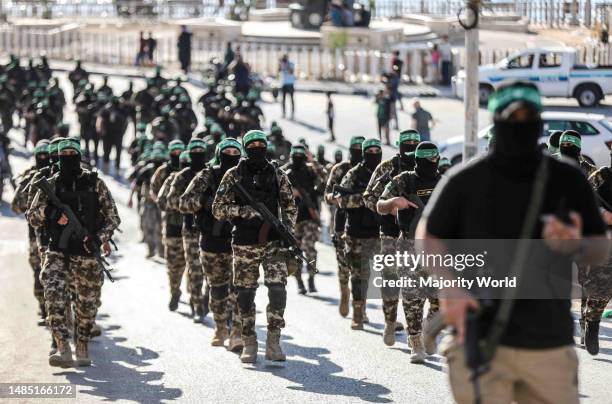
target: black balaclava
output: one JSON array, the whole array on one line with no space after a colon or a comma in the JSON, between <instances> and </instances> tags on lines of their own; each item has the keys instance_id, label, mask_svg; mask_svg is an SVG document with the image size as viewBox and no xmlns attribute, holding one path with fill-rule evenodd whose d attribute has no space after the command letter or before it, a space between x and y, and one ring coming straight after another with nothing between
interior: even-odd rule
<instances>
[{"instance_id":1,"label":"black balaclava","mask_svg":"<svg viewBox=\"0 0 612 404\"><path fill-rule=\"evenodd\" d=\"M172 168L176 169L180 167L180 153L178 154L170 154L170 164L172 167Z\"/></svg>"},{"instance_id":2,"label":"black balaclava","mask_svg":"<svg viewBox=\"0 0 612 404\"><path fill-rule=\"evenodd\" d=\"M266 155L267 147L254 147L252 148L246 148L246 153L248 158L247 162L249 166L255 169L261 169L267 164Z\"/></svg>"},{"instance_id":3,"label":"black balaclava","mask_svg":"<svg viewBox=\"0 0 612 404\"><path fill-rule=\"evenodd\" d=\"M363 154L361 148L350 148L349 150L350 158L350 162L352 166L354 166L361 162L363 158Z\"/></svg>"},{"instance_id":4,"label":"black balaclava","mask_svg":"<svg viewBox=\"0 0 612 404\"><path fill-rule=\"evenodd\" d=\"M414 143L402 142L399 146L399 150L401 162L405 169L410 170L414 169L415 163L415 158L413 153L416 149L418 143Z\"/></svg>"},{"instance_id":5,"label":"black balaclava","mask_svg":"<svg viewBox=\"0 0 612 404\"><path fill-rule=\"evenodd\" d=\"M59 155L60 173L60 178L66 183L70 183L75 181L78 176L81 172L81 154L76 154L72 155Z\"/></svg>"},{"instance_id":6,"label":"black balaclava","mask_svg":"<svg viewBox=\"0 0 612 404\"><path fill-rule=\"evenodd\" d=\"M295 153L291 156L292 166L296 169L300 169L304 167L306 163L306 157L304 154L300 153Z\"/></svg>"},{"instance_id":7,"label":"black balaclava","mask_svg":"<svg viewBox=\"0 0 612 404\"><path fill-rule=\"evenodd\" d=\"M377 152L379 153L363 153L363 159L365 168L366 167L370 170L375 170L382 160L382 151Z\"/></svg>"},{"instance_id":8,"label":"black balaclava","mask_svg":"<svg viewBox=\"0 0 612 404\"><path fill-rule=\"evenodd\" d=\"M40 153L35 156L36 168L39 169L49 166L50 162L50 155L47 153Z\"/></svg>"},{"instance_id":9,"label":"black balaclava","mask_svg":"<svg viewBox=\"0 0 612 404\"><path fill-rule=\"evenodd\" d=\"M226 153L220 152L219 157L220 166L222 171L224 172L231 168L236 166L238 163L241 157L241 155L230 155Z\"/></svg>"},{"instance_id":10,"label":"black balaclava","mask_svg":"<svg viewBox=\"0 0 612 404\"><path fill-rule=\"evenodd\" d=\"M578 162L581 152L581 148L573 144L569 145L565 145L559 142L559 151L562 156L568 157ZM577 132L572 130L567 130L569 131L565 131L561 137L566 134L577 137L577 138L581 139L581 135Z\"/></svg>"},{"instance_id":11,"label":"black balaclava","mask_svg":"<svg viewBox=\"0 0 612 404\"><path fill-rule=\"evenodd\" d=\"M336 164L341 162L342 160L342 152L339 150L337 150L334 155L334 159Z\"/></svg>"},{"instance_id":12,"label":"black balaclava","mask_svg":"<svg viewBox=\"0 0 612 404\"><path fill-rule=\"evenodd\" d=\"M495 114L494 118L495 132L495 145L492 150L491 155L491 161L499 168L519 174L524 173L524 174L531 173L540 160L541 152L538 146L538 142L543 126L539 113L530 103L523 102L515 111L519 108L527 108L532 118L525 121L515 122L502 118L500 113Z\"/></svg>"},{"instance_id":13,"label":"black balaclava","mask_svg":"<svg viewBox=\"0 0 612 404\"><path fill-rule=\"evenodd\" d=\"M435 178L438 174L438 168L439 157L434 161L432 161L427 158L415 158L415 170L417 174L421 177L425 179L430 179ZM424 149L437 149L434 143L425 141L419 144L419 150Z\"/></svg>"},{"instance_id":14,"label":"black balaclava","mask_svg":"<svg viewBox=\"0 0 612 404\"><path fill-rule=\"evenodd\" d=\"M179 161L179 165L178 166L180 170L182 170L188 167L190 167L190 163L189 160L186 160L184 159Z\"/></svg>"},{"instance_id":15,"label":"black balaclava","mask_svg":"<svg viewBox=\"0 0 612 404\"><path fill-rule=\"evenodd\" d=\"M196 152L190 151L191 161L190 166L192 170L197 172L201 170L205 167L206 163L206 154L204 151L200 152Z\"/></svg>"}]
</instances>

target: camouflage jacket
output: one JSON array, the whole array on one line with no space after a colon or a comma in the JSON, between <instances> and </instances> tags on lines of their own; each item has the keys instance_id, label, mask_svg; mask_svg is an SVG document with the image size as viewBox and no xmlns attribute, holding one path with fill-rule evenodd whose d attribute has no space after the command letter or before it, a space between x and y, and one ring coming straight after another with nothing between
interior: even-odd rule
<instances>
[{"instance_id":1,"label":"camouflage jacket","mask_svg":"<svg viewBox=\"0 0 612 404\"><path fill-rule=\"evenodd\" d=\"M95 189L98 196L100 215L104 218L102 228L94 235L99 238L102 243L109 241L115 231L119 226L121 221L117 209L115 202L103 179L97 178ZM45 225L46 218L45 211L48 205L48 197L41 191L37 191L30 207L26 214L26 218L33 227L37 228ZM55 190L55 185L60 175L56 174L48 180L52 190ZM81 176L90 173L86 171L83 171Z\"/></svg>"},{"instance_id":2,"label":"camouflage jacket","mask_svg":"<svg viewBox=\"0 0 612 404\"><path fill-rule=\"evenodd\" d=\"M233 167L226 172L217 190L212 207L212 212L217 220L232 220L239 217L247 218L253 218L257 216L251 207L245 207L251 209L240 209L245 208L235 203L235 194L233 190L233 185L240 180L237 169L239 167ZM278 180L279 196L280 197L279 204L281 210L282 216L286 221L286 225L292 228L295 224L297 216L297 208L293 196L293 191L289 180L286 174L278 169L276 171Z\"/></svg>"},{"instance_id":3,"label":"camouflage jacket","mask_svg":"<svg viewBox=\"0 0 612 404\"><path fill-rule=\"evenodd\" d=\"M363 196L364 203L367 208L377 213L376 205L386 186L391 180L391 176L394 170L394 163L396 160L396 155L392 158L381 162L374 171ZM400 173L396 171L396 175Z\"/></svg>"},{"instance_id":4,"label":"camouflage jacket","mask_svg":"<svg viewBox=\"0 0 612 404\"><path fill-rule=\"evenodd\" d=\"M14 197L11 203L11 209L17 214L21 214L26 212L29 206L28 203L28 190L32 179L38 170L37 170L36 166L32 166L24 171L21 175L17 188L15 191Z\"/></svg>"},{"instance_id":5,"label":"camouflage jacket","mask_svg":"<svg viewBox=\"0 0 612 404\"><path fill-rule=\"evenodd\" d=\"M195 176L179 199L179 210L185 214L193 214L201 210L205 206L206 202L204 199L204 194L212 184L213 179L212 172L210 167L206 167Z\"/></svg>"},{"instance_id":6,"label":"camouflage jacket","mask_svg":"<svg viewBox=\"0 0 612 404\"><path fill-rule=\"evenodd\" d=\"M329 175L325 189L324 196L325 201L329 204L331 204L333 199L333 185L340 185L341 180L352 167L349 161L344 161L334 165L330 171Z\"/></svg>"},{"instance_id":7,"label":"camouflage jacket","mask_svg":"<svg viewBox=\"0 0 612 404\"><path fill-rule=\"evenodd\" d=\"M361 192L340 196L340 202L339 207L344 209L348 209L359 208L365 206L365 203L362 189ZM340 185L345 188L352 189L356 189L358 180L358 172L363 163L361 163L350 169L342 179Z\"/></svg>"},{"instance_id":8,"label":"camouflage jacket","mask_svg":"<svg viewBox=\"0 0 612 404\"><path fill-rule=\"evenodd\" d=\"M179 211L180 209L180 200L182 195L185 191L189 185L191 180L191 168L187 167L178 172L173 178L168 191L166 204L168 209Z\"/></svg>"},{"instance_id":9,"label":"camouflage jacket","mask_svg":"<svg viewBox=\"0 0 612 404\"><path fill-rule=\"evenodd\" d=\"M157 201L157 197L159 193L162 186L168 177L174 170L169 167L170 163L166 162L156 169L154 173L151 178L150 185L150 190L149 190L151 197L154 201Z\"/></svg>"},{"instance_id":10,"label":"camouflage jacket","mask_svg":"<svg viewBox=\"0 0 612 404\"><path fill-rule=\"evenodd\" d=\"M609 167L601 167L592 173L588 178L589 182L593 188L597 195L600 203L605 209L610 210L612 203L612 169ZM605 204L601 201L605 201Z\"/></svg>"},{"instance_id":11,"label":"camouflage jacket","mask_svg":"<svg viewBox=\"0 0 612 404\"><path fill-rule=\"evenodd\" d=\"M172 185L173 180L177 177L178 171L176 171L169 174L163 183L155 198L156 202L158 206L161 211L174 210L170 208L168 202L168 196L170 192ZM151 194L153 191L151 188Z\"/></svg>"}]
</instances>

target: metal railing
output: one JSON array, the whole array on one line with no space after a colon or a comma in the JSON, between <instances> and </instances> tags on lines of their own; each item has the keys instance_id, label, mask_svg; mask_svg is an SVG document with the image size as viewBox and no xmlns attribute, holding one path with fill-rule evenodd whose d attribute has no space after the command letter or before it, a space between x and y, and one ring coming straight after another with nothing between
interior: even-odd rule
<instances>
[{"instance_id":1,"label":"metal railing","mask_svg":"<svg viewBox=\"0 0 612 404\"><path fill-rule=\"evenodd\" d=\"M253 70L265 76L276 75L280 58L285 53L294 62L297 76L303 79L324 79L351 82L378 82L383 74L391 68L391 52L365 49L330 49L315 45L281 45L246 42L233 42L235 50L238 46L243 57ZM134 64L139 45L138 33L92 31L80 29L77 23L53 30L25 28L9 30L0 28L0 55L16 54L21 57L35 57L44 54L52 59L70 61L78 58L86 62L128 66ZM433 68L429 49L425 46L415 49L400 49L400 58L404 61L405 73L403 78L406 82L419 83L430 81L433 74ZM192 43L192 69L197 70L206 68L212 58L223 58L226 43L195 37ZM154 62L167 66L178 66L177 31L168 30L156 32L157 45ZM579 60L583 63L611 64L612 45L592 43L579 47ZM517 49L489 49L480 51L479 64L495 63L513 53ZM458 71L464 64L464 49L458 48L453 50L453 69Z\"/></svg>"}]
</instances>

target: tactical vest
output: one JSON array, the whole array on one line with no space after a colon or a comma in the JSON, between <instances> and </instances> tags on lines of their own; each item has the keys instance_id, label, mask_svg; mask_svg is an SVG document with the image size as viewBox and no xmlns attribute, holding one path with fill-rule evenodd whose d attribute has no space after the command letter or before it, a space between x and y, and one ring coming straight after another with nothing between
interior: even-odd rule
<instances>
[{"instance_id":1,"label":"tactical vest","mask_svg":"<svg viewBox=\"0 0 612 404\"><path fill-rule=\"evenodd\" d=\"M240 179L240 183L251 196L255 200L263 203L274 216L278 217L279 209L279 186L277 178L276 168L270 163L257 172L249 168L246 160L241 160L238 165L236 171ZM233 231L233 243L240 245L248 245L257 244L259 239L259 232L264 222L258 218L250 219L238 218L233 221L235 227ZM236 204L240 206L247 206L248 202L236 194ZM268 241L278 240L279 236L271 229L268 236Z\"/></svg>"},{"instance_id":2,"label":"tactical vest","mask_svg":"<svg viewBox=\"0 0 612 404\"><path fill-rule=\"evenodd\" d=\"M102 226L104 218L100 214L100 209L96 190L97 174L88 172L82 175L70 184L65 184L56 174L55 191L57 196L61 201L69 206L78 218L81 224L91 235L95 235ZM59 244L60 238L65 227L57 223L59 215L56 209L53 205L49 204L46 209L45 216L47 217L46 224L49 240L49 249L52 251L60 251L70 255L89 256L92 254L87 253L83 245L83 240L72 236L69 240L67 247L61 250Z\"/></svg>"},{"instance_id":3,"label":"tactical vest","mask_svg":"<svg viewBox=\"0 0 612 404\"><path fill-rule=\"evenodd\" d=\"M216 192L224 173L218 165L211 169L212 175L212 182L208 188L204 193L202 197L205 202L203 207L195 215L195 221L200 231L200 247L203 251L214 252L231 252L232 223L225 221L219 221L212 215L211 208Z\"/></svg>"},{"instance_id":4,"label":"tactical vest","mask_svg":"<svg viewBox=\"0 0 612 404\"><path fill-rule=\"evenodd\" d=\"M380 218L380 224L381 222L380 230L382 234L395 238L399 237L400 231L398 224L397 226L396 218L392 215L382 215ZM403 171L408 169L402 162L400 155L396 155L391 159L392 167L392 171L390 172L389 179L384 185L389 182L393 178L398 175Z\"/></svg>"},{"instance_id":5,"label":"tactical vest","mask_svg":"<svg viewBox=\"0 0 612 404\"><path fill-rule=\"evenodd\" d=\"M431 179L426 179L419 176L415 171L410 171L406 179L405 189L402 195L404 198L410 195L418 197L422 203L423 207L418 209L413 208L400 210L398 212L397 218L399 227L403 238L414 239L414 235L417 224L422 214L424 207L429 200L434 189L441 177L438 175Z\"/></svg>"},{"instance_id":6,"label":"tactical vest","mask_svg":"<svg viewBox=\"0 0 612 404\"><path fill-rule=\"evenodd\" d=\"M361 239L374 238L378 238L379 234L379 222L380 216L364 206L360 206L362 207L346 209L347 216L346 233L351 237ZM356 181L354 185L354 190L363 193L365 190L372 174L373 173L360 163L357 169Z\"/></svg>"},{"instance_id":7,"label":"tactical vest","mask_svg":"<svg viewBox=\"0 0 612 404\"><path fill-rule=\"evenodd\" d=\"M291 165L287 173L295 188L303 192L307 193L314 205L314 207L318 212L319 208L317 203L318 199L314 188L315 186L315 174L305 165L300 169L297 170ZM312 220L309 210L304 200L300 200L297 206L298 208L296 223L308 220Z\"/></svg>"}]
</instances>

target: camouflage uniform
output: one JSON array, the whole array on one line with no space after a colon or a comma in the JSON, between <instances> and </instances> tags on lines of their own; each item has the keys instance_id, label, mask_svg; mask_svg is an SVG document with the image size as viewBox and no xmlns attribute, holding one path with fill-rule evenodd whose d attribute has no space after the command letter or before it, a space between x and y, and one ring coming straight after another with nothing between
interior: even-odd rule
<instances>
[{"instance_id":1,"label":"camouflage uniform","mask_svg":"<svg viewBox=\"0 0 612 404\"><path fill-rule=\"evenodd\" d=\"M340 285L348 287L350 276L350 269L346 259L345 250L346 248L344 240L344 219L340 220L340 217L345 217L345 211L341 209L336 209L336 214L334 218L335 224L334 235L332 239L335 249L338 268L338 277ZM325 189L324 197L327 203L331 203L333 199L332 192L334 185L340 185L341 180L352 167L350 161L343 161L333 166L330 172Z\"/></svg>"},{"instance_id":2,"label":"camouflage uniform","mask_svg":"<svg viewBox=\"0 0 612 404\"><path fill-rule=\"evenodd\" d=\"M605 309L612 298L612 255L610 255L607 262L603 265L591 266L582 275L581 283L587 296L582 306L582 317L587 321L600 321L602 315ZM607 208L602 201L603 208L607 209L612 201L612 170L608 167L602 167L591 174L588 178L598 197L606 203L608 206Z\"/></svg>"},{"instance_id":3,"label":"camouflage uniform","mask_svg":"<svg viewBox=\"0 0 612 404\"><path fill-rule=\"evenodd\" d=\"M148 190L143 190L143 194L150 197L153 202L157 202L157 197L162 187L169 175L173 172L173 168L171 167L170 162L165 162L155 170L150 179L148 193L146 191ZM147 216L151 219L155 218L153 229L155 234L154 239L163 243L162 219L163 219L161 211L152 212ZM152 209L150 205L148 209Z\"/></svg>"},{"instance_id":4,"label":"camouflage uniform","mask_svg":"<svg viewBox=\"0 0 612 404\"><path fill-rule=\"evenodd\" d=\"M192 214L182 212L184 216L182 232L188 278L188 292L190 293L191 305L195 307L201 307L203 303L202 289L204 280L203 268L200 261L199 246L199 233L195 226ZM192 178L192 169L188 167L176 173L173 177L167 196L167 209L179 211L180 205L180 197L187 188Z\"/></svg>"},{"instance_id":5,"label":"camouflage uniform","mask_svg":"<svg viewBox=\"0 0 612 404\"><path fill-rule=\"evenodd\" d=\"M212 246L205 243L205 238L202 234L200 241L200 256L201 264L211 290L210 297L210 307L216 324L224 324L234 312L233 327L241 327L241 322L236 303L236 293L232 283L233 274L232 267L231 238L226 239L226 248L221 248L217 251L212 251ZM215 186L212 168L206 168L196 175L180 198L179 208L183 214L199 214L201 210L207 208L207 199L214 198ZM196 222L200 225L201 217L196 217ZM212 208L208 205L208 211Z\"/></svg>"},{"instance_id":6,"label":"camouflage uniform","mask_svg":"<svg viewBox=\"0 0 612 404\"><path fill-rule=\"evenodd\" d=\"M363 195L364 205L373 212L377 212L376 206L379 199L392 177L408 169L408 165L414 165L414 161L404 160L398 154L390 159L385 160L375 169L373 174ZM399 236L399 228L394 217L390 216L382 216L380 233L381 243L381 254L395 254L398 248L396 241ZM395 324L397 316L397 308L399 300L399 296L396 289L390 290L383 287L383 311L386 323L391 323ZM388 266L384 266L382 273L383 279L397 279L397 268Z\"/></svg>"},{"instance_id":7,"label":"camouflage uniform","mask_svg":"<svg viewBox=\"0 0 612 404\"><path fill-rule=\"evenodd\" d=\"M32 226L28 225L28 261L33 271L34 281L34 295L38 302L43 315L45 310L44 299L44 290L40 282L41 260L35 230ZM26 170L21 176L21 180L18 185L13 198L11 205L12 210L17 214L22 214L26 212L29 206L28 193L32 179L38 171L37 167L35 166Z\"/></svg>"},{"instance_id":8,"label":"camouflage uniform","mask_svg":"<svg viewBox=\"0 0 612 404\"><path fill-rule=\"evenodd\" d=\"M347 210L347 223L344 237L345 241L345 251L346 261L350 269L351 289L353 300L353 329L362 329L363 315L358 312L364 312L370 274L370 268L368 260L380 247L377 241L379 234L378 215L365 207L363 193L373 173L363 163L359 163L348 171L342 180L340 186L355 191L355 193L341 196L339 207Z\"/></svg>"},{"instance_id":9,"label":"camouflage uniform","mask_svg":"<svg viewBox=\"0 0 612 404\"><path fill-rule=\"evenodd\" d=\"M417 176L414 171L406 172L394 177L386 186L380 198L381 200L385 200L404 195L403 190L411 190L420 197L424 204L426 204L435 186L440 177L427 183L422 183L417 180L412 181L408 178ZM402 288L402 301L404 312L406 319L406 329L410 336L420 334L422 329L423 309L425 301L425 295L406 288ZM385 275L390 279L396 279L399 277L412 277L416 279L421 276L425 275L421 267L412 273L404 272L407 268L403 267L401 268L388 268L389 272ZM413 235L407 235L402 229L401 242L398 244L402 250L407 249L410 254L414 249ZM429 300L430 306L427 318L430 319L439 309L439 304L438 299L429 296ZM396 314L396 310L385 311L385 317L389 316L389 319ZM413 184L417 189L411 189ZM413 209L407 209L404 211L410 211ZM419 220L416 217L411 220ZM397 290L391 293L397 294Z\"/></svg>"},{"instance_id":10,"label":"camouflage uniform","mask_svg":"<svg viewBox=\"0 0 612 404\"><path fill-rule=\"evenodd\" d=\"M162 225L163 242L165 246L165 256L170 286L171 296L178 296L181 294L180 287L182 279L186 266L184 245L182 235L182 218L181 213L168 207L167 202L167 196L170 190L172 181L179 172L172 172L166 179L161 188L157 196L157 204L160 210L164 212L164 219Z\"/></svg>"},{"instance_id":11,"label":"camouflage uniform","mask_svg":"<svg viewBox=\"0 0 612 404\"><path fill-rule=\"evenodd\" d=\"M295 237L298 241L300 247L304 252L308 261L313 262L312 268L309 272L309 276L314 276L313 270L316 265L317 253L315 245L319 238L320 230L320 220L319 215L320 209L319 198L315 194L320 193L324 186L327 174L323 166L315 161L306 163L304 169L304 173L295 172L291 162L281 168L288 176L294 188L297 189L304 187L303 192L308 192L311 197L317 217L312 217L308 208L298 203L298 212L294 232ZM301 280L301 263L298 264L295 260L291 260L287 263L294 268L289 268L289 273L293 273ZM308 184L300 183L303 178Z\"/></svg>"},{"instance_id":12,"label":"camouflage uniform","mask_svg":"<svg viewBox=\"0 0 612 404\"><path fill-rule=\"evenodd\" d=\"M232 242L234 260L234 284L238 291L238 303L242 321L242 338L255 338L255 306L254 301L259 275L259 265L263 265L264 273L264 283L268 288L268 294L270 302L267 308L268 331L278 332L285 326L284 315L286 292L285 288L287 275L286 256L286 250L282 248L280 240L268 241L265 245L253 244L237 244L235 236ZM251 207L237 204L233 188L234 184L242 180L241 167L245 162L241 161L239 165L228 170L224 176L218 188L212 207L212 211L216 219L221 220L253 219L257 217ZM276 174L276 185L278 189L278 195L277 202L285 222L289 227L293 227L297 214L297 210L289 180L286 175L279 170L274 170Z\"/></svg>"},{"instance_id":13,"label":"camouflage uniform","mask_svg":"<svg viewBox=\"0 0 612 404\"><path fill-rule=\"evenodd\" d=\"M69 297L70 284L74 284L76 294L75 298L76 310L76 340L86 343L89 339L92 326L94 322L99 302L102 283L102 270L94 258L86 254L82 255L72 254L56 250L51 244L45 256L41 277L44 288L45 303L48 315L47 322L56 341L66 341L69 336L69 331L65 315L67 302ZM119 225L120 221L114 200L103 181L90 172L83 170L76 180L89 176L90 181L95 181L93 188L98 199L98 217L102 218L100 227L95 234L102 243L108 242ZM44 193L38 191L27 214L30 224L35 227L47 226L48 198ZM51 188L55 190L59 175L55 175L49 181Z\"/></svg>"}]
</instances>

